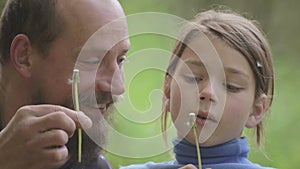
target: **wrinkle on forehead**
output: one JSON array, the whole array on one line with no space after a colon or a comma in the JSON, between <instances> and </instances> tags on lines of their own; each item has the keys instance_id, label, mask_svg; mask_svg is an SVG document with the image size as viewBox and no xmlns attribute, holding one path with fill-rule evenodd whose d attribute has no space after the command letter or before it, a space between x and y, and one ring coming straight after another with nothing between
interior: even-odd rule
<instances>
[{"instance_id":1,"label":"wrinkle on forehead","mask_svg":"<svg viewBox=\"0 0 300 169\"><path fill-rule=\"evenodd\" d=\"M65 38L69 38L72 42L76 41L77 45L73 47L80 50L87 40L96 32L101 28L102 35L101 43L107 43L106 40L114 38L116 36L116 32L122 32L115 29L121 29L124 35L128 35L128 28L126 20L125 15L121 6L117 0L71 0L73 1L65 0L59 0L58 10L62 17L65 23ZM97 38L96 42L99 42L99 38ZM106 25L110 25L108 29ZM111 24L115 21L116 23Z\"/></svg>"},{"instance_id":2,"label":"wrinkle on forehead","mask_svg":"<svg viewBox=\"0 0 300 169\"><path fill-rule=\"evenodd\" d=\"M99 29L100 28L113 20L123 17L125 17L123 10L118 1L114 0L71 0L73 1L65 0L59 0L58 9L59 12L65 20L65 21L69 27L77 27L77 29L87 29L85 25L90 25L92 24Z\"/></svg>"}]
</instances>

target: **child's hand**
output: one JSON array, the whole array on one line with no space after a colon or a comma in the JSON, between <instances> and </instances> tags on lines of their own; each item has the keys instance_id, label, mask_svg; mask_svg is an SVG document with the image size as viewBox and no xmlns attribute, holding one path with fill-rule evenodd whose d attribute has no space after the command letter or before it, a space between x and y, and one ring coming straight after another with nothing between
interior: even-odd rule
<instances>
[{"instance_id":1,"label":"child's hand","mask_svg":"<svg viewBox=\"0 0 300 169\"><path fill-rule=\"evenodd\" d=\"M178 169L197 169L197 167L191 164L189 164L180 168ZM213 169L211 168L205 168L208 169Z\"/></svg>"},{"instance_id":2,"label":"child's hand","mask_svg":"<svg viewBox=\"0 0 300 169\"><path fill-rule=\"evenodd\" d=\"M197 169L197 167L191 164L189 164L180 168L178 169Z\"/></svg>"}]
</instances>

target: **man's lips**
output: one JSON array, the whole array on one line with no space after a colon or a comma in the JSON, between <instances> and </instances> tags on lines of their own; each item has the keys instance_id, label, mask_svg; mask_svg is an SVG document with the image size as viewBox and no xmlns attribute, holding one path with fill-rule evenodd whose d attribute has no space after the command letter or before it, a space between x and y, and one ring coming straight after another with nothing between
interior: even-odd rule
<instances>
[{"instance_id":1,"label":"man's lips","mask_svg":"<svg viewBox=\"0 0 300 169\"><path fill-rule=\"evenodd\" d=\"M93 106L93 108L100 109L105 109L107 106L107 104L97 104Z\"/></svg>"},{"instance_id":2,"label":"man's lips","mask_svg":"<svg viewBox=\"0 0 300 169\"><path fill-rule=\"evenodd\" d=\"M96 109L100 109L98 110L102 113L100 114L105 114L107 110L112 103L108 103L106 104L97 104L93 107Z\"/></svg>"}]
</instances>

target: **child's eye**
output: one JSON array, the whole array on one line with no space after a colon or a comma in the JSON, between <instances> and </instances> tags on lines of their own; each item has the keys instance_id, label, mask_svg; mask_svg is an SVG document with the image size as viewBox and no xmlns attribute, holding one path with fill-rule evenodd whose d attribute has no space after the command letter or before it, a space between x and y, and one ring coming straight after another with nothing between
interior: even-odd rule
<instances>
[{"instance_id":1,"label":"child's eye","mask_svg":"<svg viewBox=\"0 0 300 169\"><path fill-rule=\"evenodd\" d=\"M225 83L224 86L226 89L227 90L230 92L236 93L237 92L238 92L244 88L238 87L237 86L227 83Z\"/></svg>"},{"instance_id":2,"label":"child's eye","mask_svg":"<svg viewBox=\"0 0 300 169\"><path fill-rule=\"evenodd\" d=\"M187 81L185 82L192 83L198 83L204 79L201 77L190 76L186 76L183 78Z\"/></svg>"}]
</instances>

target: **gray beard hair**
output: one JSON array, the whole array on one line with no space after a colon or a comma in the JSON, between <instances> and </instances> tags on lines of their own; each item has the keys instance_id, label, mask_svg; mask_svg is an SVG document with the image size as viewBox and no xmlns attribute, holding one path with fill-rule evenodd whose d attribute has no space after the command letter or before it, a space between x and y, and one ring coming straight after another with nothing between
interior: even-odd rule
<instances>
[{"instance_id":1,"label":"gray beard hair","mask_svg":"<svg viewBox=\"0 0 300 169\"><path fill-rule=\"evenodd\" d=\"M102 147L106 144L107 140L107 133L108 133L106 124L113 121L113 117L112 119L114 109L114 105L110 105L110 107L107 111L107 113L105 117L101 116L100 119L98 114L98 116L94 114L88 114L88 112L86 112L93 122L93 124L92 128L87 130L87 131L82 130L82 161L80 165L81 166L87 166L91 160L93 160L98 157L102 150ZM78 159L78 130L76 130L74 134L69 140L67 144L67 146L69 153L70 159L67 163L66 168L70 165L72 166L73 164L77 163ZM39 90L37 94L33 99L33 103L36 104L44 104L41 93ZM107 97L112 97L107 93L99 94L99 96L101 96L98 101L107 99ZM73 104L69 104L67 103L62 105L63 106L73 109ZM81 96L86 97L90 97L92 96L87 93L83 93L85 94L81 94ZM83 103L88 102L86 103L90 103L85 100L82 100ZM61 169L64 168L65 164ZM72 106L67 106L67 105L71 105ZM84 109L81 110L84 112ZM72 98L72 96L69 97Z\"/></svg>"},{"instance_id":2,"label":"gray beard hair","mask_svg":"<svg viewBox=\"0 0 300 169\"><path fill-rule=\"evenodd\" d=\"M106 119L108 119L108 122L114 109L114 105L112 103L108 109L105 117L97 115L92 113L96 113L94 111L90 113L89 112L89 110L84 108L84 104L91 105L88 103L93 103L94 98L92 94L91 95L90 91L82 93L79 95L80 99L80 103L84 103L81 105L82 111L87 114L86 115L90 117L93 122L93 125L91 129L87 130L87 134L86 132L82 130L82 142L83 146L82 150L83 154L91 154L85 151L88 151L90 146L91 147L95 148L96 147L100 147L106 144L107 134L107 127L104 125L107 124ZM77 132L76 130L73 136L73 137L69 139L67 146L69 150L71 157L76 156L77 158L77 151L78 137ZM43 97L42 93L39 89L36 94L37 95L33 95L32 100L33 104L37 105L40 104L53 104L51 103L47 103ZM74 101L70 100L62 104L58 104L60 105L74 110L73 102ZM107 93L102 93L97 95L100 97L98 98L100 101L106 99L111 96ZM72 98L72 95L70 95L69 98ZM88 136L89 134L92 138L92 139ZM85 110L88 111L88 112L85 112Z\"/></svg>"},{"instance_id":3,"label":"gray beard hair","mask_svg":"<svg viewBox=\"0 0 300 169\"><path fill-rule=\"evenodd\" d=\"M102 150L102 147L106 144L107 140L107 127L103 124L106 124L104 122L105 118L98 120L98 122L93 121L93 126L91 129L85 130L87 131L82 130L82 161L88 161L91 159L96 157L98 153ZM71 159L75 157L77 160L78 154L78 131L77 129L72 138L71 137L67 145L67 146L69 150L69 154L71 155Z\"/></svg>"},{"instance_id":4,"label":"gray beard hair","mask_svg":"<svg viewBox=\"0 0 300 169\"><path fill-rule=\"evenodd\" d=\"M107 133L106 127L104 127L103 123L98 122L98 125L94 125L92 129L89 129L93 131L89 131L85 132L86 131L82 130L82 161L79 165L83 167L90 165L88 164L94 161L93 160L97 159L102 150L102 146L106 143ZM77 129L73 136L69 141L67 145L69 151L70 159L68 163L69 163L71 167L74 164L78 165L77 161L78 159L78 131ZM88 136L92 134L93 134L92 138Z\"/></svg>"}]
</instances>

